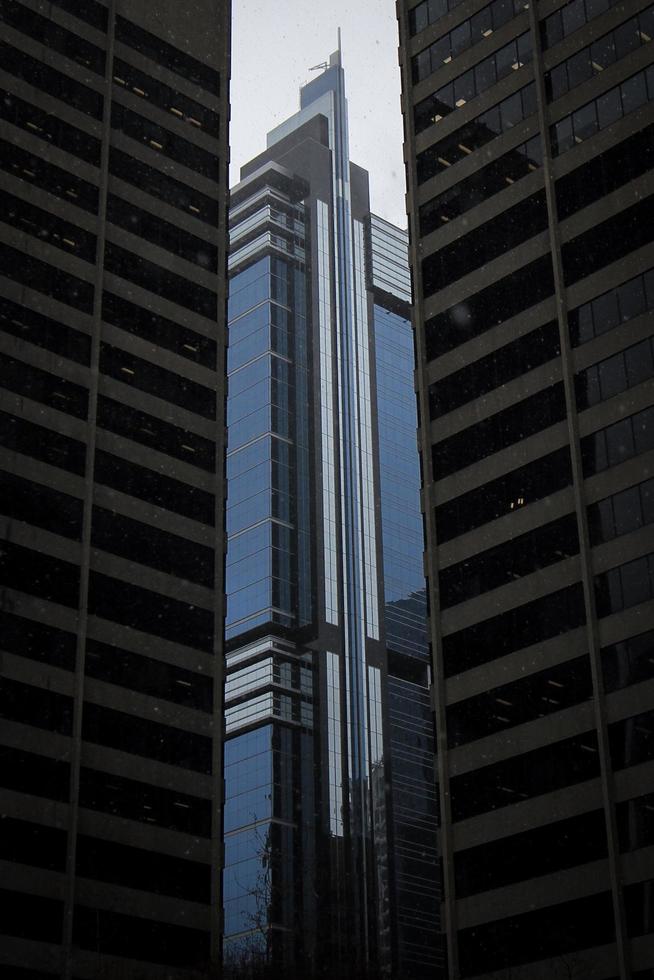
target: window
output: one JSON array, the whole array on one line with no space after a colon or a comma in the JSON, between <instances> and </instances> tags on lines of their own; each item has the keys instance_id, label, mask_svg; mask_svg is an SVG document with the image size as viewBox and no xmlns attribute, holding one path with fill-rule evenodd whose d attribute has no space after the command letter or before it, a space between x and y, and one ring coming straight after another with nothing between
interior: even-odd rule
<instances>
[{"instance_id":1,"label":"window","mask_svg":"<svg viewBox=\"0 0 654 980\"><path fill-rule=\"evenodd\" d=\"M582 585L578 583L522 605L444 637L442 643L445 676L452 676L517 650L562 634L583 625L586 621Z\"/></svg>"},{"instance_id":2,"label":"window","mask_svg":"<svg viewBox=\"0 0 654 980\"><path fill-rule=\"evenodd\" d=\"M427 358L431 360L453 349L550 296L554 290L551 258L548 254L516 271L426 321L425 332Z\"/></svg>"},{"instance_id":3,"label":"window","mask_svg":"<svg viewBox=\"0 0 654 980\"><path fill-rule=\"evenodd\" d=\"M216 392L207 387L122 349L105 343L101 343L100 358L100 372L124 383L131 385L156 397L181 406L187 410L210 420L216 420Z\"/></svg>"},{"instance_id":4,"label":"window","mask_svg":"<svg viewBox=\"0 0 654 980\"><path fill-rule=\"evenodd\" d=\"M552 101L597 74L650 40L653 33L654 7L649 7L630 20L623 23L616 29L602 36L597 40L558 65L554 70L545 74L545 81L548 100Z\"/></svg>"},{"instance_id":5,"label":"window","mask_svg":"<svg viewBox=\"0 0 654 980\"><path fill-rule=\"evenodd\" d=\"M81 540L83 505L82 500L38 483L0 471L0 512L10 517L76 540Z\"/></svg>"},{"instance_id":6,"label":"window","mask_svg":"<svg viewBox=\"0 0 654 980\"><path fill-rule=\"evenodd\" d=\"M561 247L566 285L574 283L650 242L654 236L654 195L624 210L618 214L596 225L591 229L568 242Z\"/></svg>"},{"instance_id":7,"label":"window","mask_svg":"<svg viewBox=\"0 0 654 980\"><path fill-rule=\"evenodd\" d=\"M619 843L621 852L636 850L651 845L654 841L654 794L649 793L617 804L616 809Z\"/></svg>"},{"instance_id":8,"label":"window","mask_svg":"<svg viewBox=\"0 0 654 980\"><path fill-rule=\"evenodd\" d=\"M5 813L2 818L3 833L0 837L0 857L5 860L64 873L66 865L66 848L67 834L64 830L10 817Z\"/></svg>"},{"instance_id":9,"label":"window","mask_svg":"<svg viewBox=\"0 0 654 980\"><path fill-rule=\"evenodd\" d=\"M544 325L471 364L429 386L430 419L437 418L532 370L559 355L560 350L557 320Z\"/></svg>"},{"instance_id":10,"label":"window","mask_svg":"<svg viewBox=\"0 0 654 980\"><path fill-rule=\"evenodd\" d=\"M115 84L125 87L129 91L149 101L154 105L170 113L176 118L200 129L217 138L220 132L220 122L218 114L209 109L204 105L176 91L167 85L116 57L113 63L113 79Z\"/></svg>"},{"instance_id":11,"label":"window","mask_svg":"<svg viewBox=\"0 0 654 980\"><path fill-rule=\"evenodd\" d=\"M66 762L5 746L0 746L0 783L6 788L17 792L60 801L67 801L69 796L70 764Z\"/></svg>"},{"instance_id":12,"label":"window","mask_svg":"<svg viewBox=\"0 0 654 980\"><path fill-rule=\"evenodd\" d=\"M54 50L98 74L103 76L105 68L105 52L87 40L65 29L48 17L42 16L24 5L13 0L3 0L0 10L0 19L13 28L33 38L46 48Z\"/></svg>"},{"instance_id":13,"label":"window","mask_svg":"<svg viewBox=\"0 0 654 980\"><path fill-rule=\"evenodd\" d=\"M537 718L545 717L592 698L592 681L588 656L584 655L492 689L448 706L447 711L448 744L453 748L523 724Z\"/></svg>"},{"instance_id":14,"label":"window","mask_svg":"<svg viewBox=\"0 0 654 980\"><path fill-rule=\"evenodd\" d=\"M654 897L654 880L650 879L625 886L623 890L627 932L628 936L632 937L654 932L654 913L652 909L652 901ZM632 974L634 980L647 980L647 974L650 970Z\"/></svg>"},{"instance_id":15,"label":"window","mask_svg":"<svg viewBox=\"0 0 654 980\"><path fill-rule=\"evenodd\" d=\"M535 86L532 82L497 105L492 107L463 126L447 137L429 147L417 155L417 176L419 185L466 157L535 112L536 108Z\"/></svg>"},{"instance_id":16,"label":"window","mask_svg":"<svg viewBox=\"0 0 654 980\"><path fill-rule=\"evenodd\" d=\"M208 800L108 773L96 771L82 766L80 772L80 806L128 819L163 827L207 839L211 836L211 818L212 802Z\"/></svg>"},{"instance_id":17,"label":"window","mask_svg":"<svg viewBox=\"0 0 654 980\"><path fill-rule=\"evenodd\" d=\"M509 43L468 71L414 106L414 126L416 135L423 131L488 89L515 70L523 66L533 58L529 33L525 33ZM435 69L423 59L420 63L420 69L425 71L424 77ZM438 60L439 54L434 50L434 60ZM414 72L417 63L414 62Z\"/></svg>"},{"instance_id":18,"label":"window","mask_svg":"<svg viewBox=\"0 0 654 980\"><path fill-rule=\"evenodd\" d=\"M111 955L183 967L194 967L203 968L209 960L210 934L198 929L145 919L112 911L88 908L76 904L74 909L73 932L73 944L84 950L90 950L95 954Z\"/></svg>"},{"instance_id":19,"label":"window","mask_svg":"<svg viewBox=\"0 0 654 980\"><path fill-rule=\"evenodd\" d=\"M453 819L457 821L485 812L497 809L597 777L599 773L599 763L596 731L589 731L474 770L450 779Z\"/></svg>"},{"instance_id":20,"label":"window","mask_svg":"<svg viewBox=\"0 0 654 980\"><path fill-rule=\"evenodd\" d=\"M617 770L640 764L654 758L654 712L650 711L608 725L610 753L613 767Z\"/></svg>"},{"instance_id":21,"label":"window","mask_svg":"<svg viewBox=\"0 0 654 980\"><path fill-rule=\"evenodd\" d=\"M450 244L443 247L422 261L423 297L427 297L474 270L486 264L547 228L547 211L544 189L527 198Z\"/></svg>"},{"instance_id":22,"label":"window","mask_svg":"<svg viewBox=\"0 0 654 980\"><path fill-rule=\"evenodd\" d=\"M52 430L0 411L0 444L9 449L80 475L84 475L86 448L84 444Z\"/></svg>"},{"instance_id":23,"label":"window","mask_svg":"<svg viewBox=\"0 0 654 980\"><path fill-rule=\"evenodd\" d=\"M53 665L68 670L74 670L76 655L76 637L73 633L7 612L0 612L0 630L4 650L13 654Z\"/></svg>"},{"instance_id":24,"label":"window","mask_svg":"<svg viewBox=\"0 0 654 980\"><path fill-rule=\"evenodd\" d=\"M562 383L558 382L468 428L437 443L432 446L432 460L434 479L439 480L479 461L564 419L566 414L565 400Z\"/></svg>"},{"instance_id":25,"label":"window","mask_svg":"<svg viewBox=\"0 0 654 980\"><path fill-rule=\"evenodd\" d=\"M62 901L0 888L0 902L3 908L3 914L0 929L3 934L22 938L27 940L58 944L62 942L62 932L64 905Z\"/></svg>"},{"instance_id":26,"label":"window","mask_svg":"<svg viewBox=\"0 0 654 980\"><path fill-rule=\"evenodd\" d=\"M93 295L94 291L92 283L65 272L12 247L2 244L0 248L0 263L7 277L29 289L33 289L80 310L91 315L93 307Z\"/></svg>"},{"instance_id":27,"label":"window","mask_svg":"<svg viewBox=\"0 0 654 980\"><path fill-rule=\"evenodd\" d=\"M483 32L476 31L473 38L470 21L465 21L446 35L412 58L412 82L416 84L437 70L474 44L483 40L494 31L487 29ZM470 97L481 93L499 80L531 59L531 44L529 34L524 33L479 63L474 68L474 80L471 86ZM489 6L500 11L503 5L499 3L494 3ZM455 88L463 75L453 81ZM520 12L521 4L515 3L518 8L516 12Z\"/></svg>"},{"instance_id":28,"label":"window","mask_svg":"<svg viewBox=\"0 0 654 980\"><path fill-rule=\"evenodd\" d=\"M217 272L218 250L216 246L157 216L153 215L129 202L125 201L114 194L109 194L107 202L107 220L131 233L140 237L208 271Z\"/></svg>"},{"instance_id":29,"label":"window","mask_svg":"<svg viewBox=\"0 0 654 980\"><path fill-rule=\"evenodd\" d=\"M439 591L441 608L445 609L537 571L577 554L579 550L576 515L571 514L468 558L439 572Z\"/></svg>"},{"instance_id":30,"label":"window","mask_svg":"<svg viewBox=\"0 0 654 980\"><path fill-rule=\"evenodd\" d=\"M0 207L2 211L2 220L24 232L91 263L95 261L96 253L96 236L69 222L62 220L50 212L30 204L21 198L0 190Z\"/></svg>"},{"instance_id":31,"label":"window","mask_svg":"<svg viewBox=\"0 0 654 980\"><path fill-rule=\"evenodd\" d=\"M94 476L96 482L149 502L157 506L180 514L210 526L215 525L215 499L213 495L201 489L164 475L101 450L96 450Z\"/></svg>"},{"instance_id":32,"label":"window","mask_svg":"<svg viewBox=\"0 0 654 980\"><path fill-rule=\"evenodd\" d=\"M64 735L72 735L73 701L71 697L49 690L3 677L0 683L0 715L7 720L29 725Z\"/></svg>"},{"instance_id":33,"label":"window","mask_svg":"<svg viewBox=\"0 0 654 980\"><path fill-rule=\"evenodd\" d=\"M494 0L483 8L469 20L465 21L442 39L456 55L470 46L480 42L524 10L528 9L528 3L523 0ZM463 0L425 0L409 11L409 27L411 36L433 23L460 4Z\"/></svg>"},{"instance_id":34,"label":"window","mask_svg":"<svg viewBox=\"0 0 654 980\"><path fill-rule=\"evenodd\" d=\"M216 366L216 341L139 305L105 291L103 297L102 316L104 320L132 334L139 336L180 356L214 370Z\"/></svg>"},{"instance_id":35,"label":"window","mask_svg":"<svg viewBox=\"0 0 654 980\"><path fill-rule=\"evenodd\" d=\"M212 744L210 738L111 709L85 702L83 714L82 737L91 742L200 773L211 774L211 758Z\"/></svg>"},{"instance_id":36,"label":"window","mask_svg":"<svg viewBox=\"0 0 654 980\"><path fill-rule=\"evenodd\" d=\"M456 894L459 898L580 865L607 857L607 847L605 817L602 809L553 823L455 853Z\"/></svg>"},{"instance_id":37,"label":"window","mask_svg":"<svg viewBox=\"0 0 654 980\"><path fill-rule=\"evenodd\" d=\"M654 674L654 631L648 631L601 649L602 666L605 688L609 692L621 689L644 680L649 680Z\"/></svg>"},{"instance_id":38,"label":"window","mask_svg":"<svg viewBox=\"0 0 654 980\"><path fill-rule=\"evenodd\" d=\"M576 374L575 379L576 404L579 409L584 409L599 403L652 378L654 374L654 338L648 338Z\"/></svg>"},{"instance_id":39,"label":"window","mask_svg":"<svg viewBox=\"0 0 654 980\"><path fill-rule=\"evenodd\" d=\"M53 3L74 16L101 30L106 31L108 12L106 7L101 3L96 0L49 0Z\"/></svg>"},{"instance_id":40,"label":"window","mask_svg":"<svg viewBox=\"0 0 654 980\"><path fill-rule=\"evenodd\" d=\"M143 412L131 408L105 396L98 396L98 425L103 428L178 459L211 473L215 472L215 444L209 440Z\"/></svg>"},{"instance_id":41,"label":"window","mask_svg":"<svg viewBox=\"0 0 654 980\"><path fill-rule=\"evenodd\" d=\"M149 194L215 228L219 223L218 202L183 182L150 166L114 147L110 148L109 168L111 174Z\"/></svg>"},{"instance_id":42,"label":"window","mask_svg":"<svg viewBox=\"0 0 654 980\"><path fill-rule=\"evenodd\" d=\"M91 213L97 214L98 206L98 187L55 165L47 162L40 157L4 140L0 140L0 159L2 168L28 183L44 189L50 193Z\"/></svg>"},{"instance_id":43,"label":"window","mask_svg":"<svg viewBox=\"0 0 654 980\"><path fill-rule=\"evenodd\" d=\"M41 139L53 144L97 167L100 165L100 140L59 119L54 115L36 107L15 95L4 90L0 90L0 117L14 125L27 131Z\"/></svg>"},{"instance_id":44,"label":"window","mask_svg":"<svg viewBox=\"0 0 654 980\"><path fill-rule=\"evenodd\" d=\"M106 509L94 506L91 539L92 546L141 564L158 569L174 576L212 588L214 583L214 549L191 541L187 539Z\"/></svg>"},{"instance_id":45,"label":"window","mask_svg":"<svg viewBox=\"0 0 654 980\"><path fill-rule=\"evenodd\" d=\"M577 950L608 944L616 937L611 894L608 890L599 894L564 902L514 916L460 930L458 935L459 943L461 976L466 977L482 972L494 970L555 956L564 956Z\"/></svg>"},{"instance_id":46,"label":"window","mask_svg":"<svg viewBox=\"0 0 654 980\"><path fill-rule=\"evenodd\" d=\"M412 35L422 30L430 24L435 22L446 14L450 9L454 9L463 0L424 0L409 12L409 24L410 34Z\"/></svg>"},{"instance_id":47,"label":"window","mask_svg":"<svg viewBox=\"0 0 654 980\"><path fill-rule=\"evenodd\" d=\"M654 522L654 480L647 480L588 506L588 519L591 544L596 545L634 531Z\"/></svg>"},{"instance_id":48,"label":"window","mask_svg":"<svg viewBox=\"0 0 654 980\"><path fill-rule=\"evenodd\" d=\"M600 617L609 615L649 600L654 596L654 554L646 555L596 576L595 577L595 591L598 613Z\"/></svg>"},{"instance_id":49,"label":"window","mask_svg":"<svg viewBox=\"0 0 654 980\"><path fill-rule=\"evenodd\" d=\"M118 15L116 19L116 39L171 71L183 77L214 95L218 96L220 88L220 76L218 72L155 35Z\"/></svg>"},{"instance_id":50,"label":"window","mask_svg":"<svg viewBox=\"0 0 654 980\"><path fill-rule=\"evenodd\" d=\"M86 419L88 408L88 389L56 375L0 353L0 369L3 379L3 385L6 389L80 419Z\"/></svg>"},{"instance_id":51,"label":"window","mask_svg":"<svg viewBox=\"0 0 654 980\"><path fill-rule=\"evenodd\" d=\"M565 447L536 460L478 488L455 498L440 506L435 511L438 541L442 543L545 497L572 484L572 479L569 448Z\"/></svg>"},{"instance_id":52,"label":"window","mask_svg":"<svg viewBox=\"0 0 654 980\"><path fill-rule=\"evenodd\" d=\"M100 93L57 70L4 42L0 42L1 58L4 70L40 90L63 101L78 110L98 120L102 118L103 98Z\"/></svg>"},{"instance_id":53,"label":"window","mask_svg":"<svg viewBox=\"0 0 654 980\"><path fill-rule=\"evenodd\" d=\"M0 581L5 587L25 592L31 595L74 608L78 607L80 569L77 565L10 542L4 541L0 550Z\"/></svg>"},{"instance_id":54,"label":"window","mask_svg":"<svg viewBox=\"0 0 654 980\"><path fill-rule=\"evenodd\" d=\"M556 194L558 217L562 220L639 176L654 167L654 126L650 126L635 134L559 179L556 183Z\"/></svg>"},{"instance_id":55,"label":"window","mask_svg":"<svg viewBox=\"0 0 654 980\"><path fill-rule=\"evenodd\" d=\"M0 329L4 332L84 365L90 364L91 337L77 330L7 299L0 297Z\"/></svg>"},{"instance_id":56,"label":"window","mask_svg":"<svg viewBox=\"0 0 654 980\"><path fill-rule=\"evenodd\" d=\"M654 310L654 268L645 273L631 279L614 289L602 294L595 299L572 310L568 314L571 343L574 348L613 329L621 323L626 322L648 311Z\"/></svg>"},{"instance_id":57,"label":"window","mask_svg":"<svg viewBox=\"0 0 654 980\"><path fill-rule=\"evenodd\" d=\"M76 860L76 872L80 877L117 884L122 886L207 904L210 900L210 879L211 869L209 865L144 849L80 834L77 839Z\"/></svg>"},{"instance_id":58,"label":"window","mask_svg":"<svg viewBox=\"0 0 654 980\"><path fill-rule=\"evenodd\" d=\"M213 652L214 618L212 612L188 604L92 571L90 576L89 595L89 612L94 615L194 648Z\"/></svg>"},{"instance_id":59,"label":"window","mask_svg":"<svg viewBox=\"0 0 654 980\"><path fill-rule=\"evenodd\" d=\"M152 150L159 153L215 182L219 182L220 176L219 160L217 156L179 136L127 108L114 100L111 111L111 125L113 129L120 130L127 136L147 146Z\"/></svg>"},{"instance_id":60,"label":"window","mask_svg":"<svg viewBox=\"0 0 654 980\"><path fill-rule=\"evenodd\" d=\"M211 712L213 699L213 678L114 646L89 639L86 646L85 671L88 676L132 690L137 690L147 695L206 712Z\"/></svg>"},{"instance_id":61,"label":"window","mask_svg":"<svg viewBox=\"0 0 654 980\"><path fill-rule=\"evenodd\" d=\"M120 247L108 241L105 248L105 266L107 270L170 301L193 311L207 318L215 321L217 314L217 297L216 293L183 277Z\"/></svg>"},{"instance_id":62,"label":"window","mask_svg":"<svg viewBox=\"0 0 654 980\"><path fill-rule=\"evenodd\" d=\"M566 116L549 128L553 156L557 156L589 138L596 132L607 128L620 119L654 98L654 74L651 69L641 72Z\"/></svg>"},{"instance_id":63,"label":"window","mask_svg":"<svg viewBox=\"0 0 654 980\"><path fill-rule=\"evenodd\" d=\"M541 21L541 43L544 50L556 44L594 18L604 13L617 3L617 0L572 0Z\"/></svg>"},{"instance_id":64,"label":"window","mask_svg":"<svg viewBox=\"0 0 654 980\"><path fill-rule=\"evenodd\" d=\"M542 163L542 150L539 136L536 136L493 161L420 207L420 232L423 237L453 219L466 212L540 167Z\"/></svg>"},{"instance_id":65,"label":"window","mask_svg":"<svg viewBox=\"0 0 654 980\"><path fill-rule=\"evenodd\" d=\"M624 461L654 448L654 406L629 417L625 418L580 440L584 476L587 477L619 464Z\"/></svg>"}]
</instances>

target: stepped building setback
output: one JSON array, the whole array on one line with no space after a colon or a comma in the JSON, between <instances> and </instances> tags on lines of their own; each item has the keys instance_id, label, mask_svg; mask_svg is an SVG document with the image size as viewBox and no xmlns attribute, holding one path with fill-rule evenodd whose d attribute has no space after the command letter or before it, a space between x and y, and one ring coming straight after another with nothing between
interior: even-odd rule
<instances>
[{"instance_id":1,"label":"stepped building setback","mask_svg":"<svg viewBox=\"0 0 654 980\"><path fill-rule=\"evenodd\" d=\"M368 174L349 160L344 76L339 49L318 76L300 90L300 111L268 134L267 150L246 165L231 193L228 383L225 815L225 969L227 977L431 978L440 976L438 867L432 721L429 697L426 616L406 233L370 213Z\"/></svg>"}]
</instances>

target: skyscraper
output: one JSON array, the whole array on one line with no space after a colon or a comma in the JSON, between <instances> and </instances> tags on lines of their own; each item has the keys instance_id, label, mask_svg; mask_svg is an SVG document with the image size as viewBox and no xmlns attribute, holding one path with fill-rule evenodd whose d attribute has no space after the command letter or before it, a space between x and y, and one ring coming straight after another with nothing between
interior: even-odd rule
<instances>
[{"instance_id":1,"label":"skyscraper","mask_svg":"<svg viewBox=\"0 0 654 980\"><path fill-rule=\"evenodd\" d=\"M419 403L440 787L445 920L451 977L649 979L654 973L652 810L654 783L654 608L653 465L654 155L654 8L647 3L582 0L567 2L421 0L399 4Z\"/></svg>"},{"instance_id":2,"label":"skyscraper","mask_svg":"<svg viewBox=\"0 0 654 980\"><path fill-rule=\"evenodd\" d=\"M300 111L268 135L268 149L245 166L231 194L228 383L225 815L225 967L227 976L341 977L434 976L438 914L436 827L418 467L416 450L406 233L370 214L367 173L350 162L344 80L339 49L317 77L300 90Z\"/></svg>"},{"instance_id":3,"label":"skyscraper","mask_svg":"<svg viewBox=\"0 0 654 980\"><path fill-rule=\"evenodd\" d=\"M2 166L0 325L2 403L0 417L2 523L0 617L1 664L0 835L1 859L0 974L11 979L202 977L220 957L221 758L222 673L224 349L226 237L229 4L220 0L195 0L182 4L128 0L3 0L2 4Z\"/></svg>"}]
</instances>

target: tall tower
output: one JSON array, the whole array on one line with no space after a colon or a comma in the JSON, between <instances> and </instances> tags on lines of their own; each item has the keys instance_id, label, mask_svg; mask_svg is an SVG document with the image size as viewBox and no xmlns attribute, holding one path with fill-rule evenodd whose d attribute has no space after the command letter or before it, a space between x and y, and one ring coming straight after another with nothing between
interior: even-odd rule
<instances>
[{"instance_id":1,"label":"tall tower","mask_svg":"<svg viewBox=\"0 0 654 980\"><path fill-rule=\"evenodd\" d=\"M490 3L449 0L402 0L399 7L421 440L439 768L445 916L451 977L645 979L654 971L653 866L654 716L653 355L654 237L654 8L648 3L605 0L494 0Z\"/></svg>"},{"instance_id":2,"label":"tall tower","mask_svg":"<svg viewBox=\"0 0 654 980\"><path fill-rule=\"evenodd\" d=\"M214 976L220 953L222 639L224 363L227 161L230 8L223 0L194 0L181 4L151 0L2 0L2 170L0 314L1 399L0 423L2 524L0 614L0 807L1 873L0 973L4 978L128 978Z\"/></svg>"},{"instance_id":3,"label":"tall tower","mask_svg":"<svg viewBox=\"0 0 654 980\"><path fill-rule=\"evenodd\" d=\"M225 809L225 969L235 977L257 968L289 977L385 977L397 972L395 877L392 852L391 737L382 529L387 522L389 555L393 556L392 482L402 479L392 458L390 430L384 444L389 513L380 506L380 422L375 395L379 356L387 385L393 387L388 337L375 348L376 330L383 334L382 307L399 310L397 325L402 356L399 403L412 379L406 356L409 292L405 234L370 215L367 173L350 162L344 76L339 50L319 76L300 90L300 111L268 135L268 149L241 169L241 182L231 191L230 248L227 555ZM436 863L433 807L433 749L425 703L427 690L424 580L398 560L390 594L416 643L408 651L398 649L396 670L416 685L416 753L412 787L418 812L416 850L424 839L428 862ZM415 416L408 424L404 461L410 481L407 527L421 559ZM431 880L424 885L424 918L434 931L439 903ZM412 845L404 813L405 885ZM415 870L416 879L434 877L426 865ZM404 921L410 923L413 912L403 907Z\"/></svg>"}]
</instances>

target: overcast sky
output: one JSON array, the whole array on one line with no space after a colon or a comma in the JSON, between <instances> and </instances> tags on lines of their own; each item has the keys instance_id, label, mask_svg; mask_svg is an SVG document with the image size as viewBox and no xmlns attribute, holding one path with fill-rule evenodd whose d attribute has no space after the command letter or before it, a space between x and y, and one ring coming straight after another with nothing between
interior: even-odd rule
<instances>
[{"instance_id":1,"label":"overcast sky","mask_svg":"<svg viewBox=\"0 0 654 980\"><path fill-rule=\"evenodd\" d=\"M308 69L326 60L337 47L337 27L342 29L342 46L349 111L351 160L370 171L372 211L406 228L404 170L402 156L402 122L400 108L400 76L397 58L398 42L394 0L294 0L233 0L231 157L230 184L238 181L240 166L265 148L265 133L299 109L298 88L316 74Z\"/></svg>"}]
</instances>

